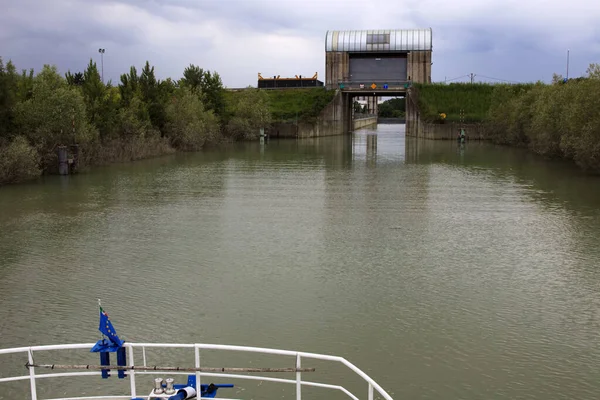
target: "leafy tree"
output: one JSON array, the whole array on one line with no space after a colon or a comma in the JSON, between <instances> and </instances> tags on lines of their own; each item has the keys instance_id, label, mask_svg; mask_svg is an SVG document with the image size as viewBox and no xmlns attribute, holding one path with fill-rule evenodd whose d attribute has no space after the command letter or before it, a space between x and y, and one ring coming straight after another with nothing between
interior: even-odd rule
<instances>
[{"instance_id":1,"label":"leafy tree","mask_svg":"<svg viewBox=\"0 0 600 400\"><path fill-rule=\"evenodd\" d=\"M45 64L42 70L34 79L32 98L18 104L15 108L15 120L17 127L17 131L27 138L30 142L34 144L43 157L43 162L46 167L55 161L55 147L60 144L77 143L85 144L93 140L96 136L96 130L89 124L86 114L85 101L81 92L68 86L65 79L60 76L55 68ZM75 132L73 132L73 121L75 125Z\"/></svg>"},{"instance_id":2,"label":"leafy tree","mask_svg":"<svg viewBox=\"0 0 600 400\"><path fill-rule=\"evenodd\" d=\"M241 92L236 96L230 98L229 108L232 116L229 120L225 129L227 134L231 137L237 139L255 139L258 137L259 129L266 127L271 123L272 117L269 108L269 104L267 95L264 91L248 89Z\"/></svg>"},{"instance_id":3,"label":"leafy tree","mask_svg":"<svg viewBox=\"0 0 600 400\"><path fill-rule=\"evenodd\" d=\"M19 80L18 79L18 84L17 95L18 101L24 101L29 99L33 96L34 76L34 72L33 68L28 71L24 69Z\"/></svg>"},{"instance_id":4,"label":"leafy tree","mask_svg":"<svg viewBox=\"0 0 600 400\"><path fill-rule=\"evenodd\" d=\"M66 87L66 82L61 76L58 72L56 66L52 65L45 64L42 69L34 79L33 82L33 86L32 97L34 97L38 94L47 91L57 90Z\"/></svg>"},{"instance_id":5,"label":"leafy tree","mask_svg":"<svg viewBox=\"0 0 600 400\"><path fill-rule=\"evenodd\" d=\"M152 68L147 60L146 63L139 78L139 86L142 100L146 103L152 125L162 132L166 121L166 106L168 91L166 89L165 85L161 85L155 77L154 68L153 66Z\"/></svg>"},{"instance_id":6,"label":"leafy tree","mask_svg":"<svg viewBox=\"0 0 600 400\"><path fill-rule=\"evenodd\" d=\"M590 63L586 71L588 78L595 79L600 79L600 64L596 63Z\"/></svg>"},{"instance_id":7,"label":"leafy tree","mask_svg":"<svg viewBox=\"0 0 600 400\"><path fill-rule=\"evenodd\" d=\"M139 89L139 79L136 68L132 66L128 74L122 74L120 77L121 82L119 88L122 103L126 106L130 104L130 103L137 94L141 97L141 93Z\"/></svg>"},{"instance_id":8,"label":"leafy tree","mask_svg":"<svg viewBox=\"0 0 600 400\"><path fill-rule=\"evenodd\" d=\"M39 159L36 149L29 145L27 139L21 136L17 136L6 146L0 147L0 184L19 182L40 176Z\"/></svg>"},{"instance_id":9,"label":"leafy tree","mask_svg":"<svg viewBox=\"0 0 600 400\"><path fill-rule=\"evenodd\" d=\"M83 95L85 100L86 108L89 119L92 124L99 123L103 117L102 113L103 103L106 91L106 87L103 83L95 62L90 59L88 66L84 73L83 83L81 86ZM68 83L69 78L67 78Z\"/></svg>"},{"instance_id":10,"label":"leafy tree","mask_svg":"<svg viewBox=\"0 0 600 400\"><path fill-rule=\"evenodd\" d=\"M170 78L165 79L159 82L159 86L161 87L161 91L165 94L169 96L173 95L179 88L179 83Z\"/></svg>"},{"instance_id":11,"label":"leafy tree","mask_svg":"<svg viewBox=\"0 0 600 400\"><path fill-rule=\"evenodd\" d=\"M154 71L154 66L151 67L147 60L139 78L139 82L142 99L147 102L150 102L156 99L157 95L158 83Z\"/></svg>"},{"instance_id":12,"label":"leafy tree","mask_svg":"<svg viewBox=\"0 0 600 400\"><path fill-rule=\"evenodd\" d=\"M111 83L105 84L102 81L96 64L91 59L85 72L84 70L82 83L80 87L84 97L87 115L90 123L97 127L101 138L105 139L114 136L116 133L117 119L119 103L119 92L112 87ZM67 83L69 79L67 76Z\"/></svg>"},{"instance_id":13,"label":"leafy tree","mask_svg":"<svg viewBox=\"0 0 600 400\"><path fill-rule=\"evenodd\" d=\"M220 77L218 73L212 73L192 64L184 69L183 77L180 81L181 87L188 87L191 92L199 96L207 110L212 110L218 116L222 118L225 112L225 107L224 88Z\"/></svg>"},{"instance_id":14,"label":"leafy tree","mask_svg":"<svg viewBox=\"0 0 600 400\"><path fill-rule=\"evenodd\" d=\"M205 106L208 110L213 110L216 115L220 117L223 116L225 109L224 92L224 88L219 74L206 71L204 75L203 88L202 86L203 99Z\"/></svg>"},{"instance_id":15,"label":"leafy tree","mask_svg":"<svg viewBox=\"0 0 600 400\"><path fill-rule=\"evenodd\" d=\"M136 96L129 103L129 105L120 109L118 117L119 125L119 132L122 137L127 138L136 137L141 138L146 136L152 130L152 126L147 108L144 102L140 98Z\"/></svg>"},{"instance_id":16,"label":"leafy tree","mask_svg":"<svg viewBox=\"0 0 600 400\"><path fill-rule=\"evenodd\" d=\"M184 69L183 77L180 81L182 86L186 87L194 94L200 96L202 92L203 83L204 77L204 70L201 68L193 64L189 64L191 65Z\"/></svg>"},{"instance_id":17,"label":"leafy tree","mask_svg":"<svg viewBox=\"0 0 600 400\"><path fill-rule=\"evenodd\" d=\"M73 74L69 71L64 75L69 86L81 86L84 82L84 74L80 72Z\"/></svg>"},{"instance_id":18,"label":"leafy tree","mask_svg":"<svg viewBox=\"0 0 600 400\"><path fill-rule=\"evenodd\" d=\"M562 75L560 74L553 73L552 80L552 84L562 84L564 81L564 79Z\"/></svg>"},{"instance_id":19,"label":"leafy tree","mask_svg":"<svg viewBox=\"0 0 600 400\"><path fill-rule=\"evenodd\" d=\"M199 150L204 144L216 141L219 133L219 123L213 112L209 110L205 110L198 96L189 89L185 88L178 92L178 94L167 107L167 111L168 121L165 127L166 134L170 139L173 146L182 150Z\"/></svg>"},{"instance_id":20,"label":"leafy tree","mask_svg":"<svg viewBox=\"0 0 600 400\"><path fill-rule=\"evenodd\" d=\"M405 98L394 98L385 101L378 106L378 116L386 118L399 118L405 116Z\"/></svg>"},{"instance_id":21,"label":"leafy tree","mask_svg":"<svg viewBox=\"0 0 600 400\"><path fill-rule=\"evenodd\" d=\"M19 76L16 72L16 68L10 60L5 67L1 57L0 59L0 138L7 138L14 130L14 108L18 100L18 94Z\"/></svg>"}]
</instances>

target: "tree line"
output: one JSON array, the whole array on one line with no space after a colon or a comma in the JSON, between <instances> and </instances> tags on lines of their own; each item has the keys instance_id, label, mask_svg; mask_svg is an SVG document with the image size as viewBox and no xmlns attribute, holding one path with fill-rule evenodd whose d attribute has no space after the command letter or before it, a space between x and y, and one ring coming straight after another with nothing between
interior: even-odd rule
<instances>
[{"instance_id":1,"label":"tree line","mask_svg":"<svg viewBox=\"0 0 600 400\"><path fill-rule=\"evenodd\" d=\"M600 173L600 89L600 64L590 64L586 76L567 80L555 73L552 84L537 83L527 86L518 86L500 85L495 88L492 94L488 123L491 137L497 143L528 147L534 152L550 158L563 158L572 160L581 168L590 172Z\"/></svg>"},{"instance_id":2,"label":"tree line","mask_svg":"<svg viewBox=\"0 0 600 400\"><path fill-rule=\"evenodd\" d=\"M147 61L140 72L133 65L128 72L121 75L119 84L103 83L96 64L91 59L84 72L60 74L55 66L45 65L36 75L33 69L18 71L10 60L5 65L0 57L0 184L28 179L42 174L55 172L58 164L56 148L60 145L79 144L81 153L80 164L89 165L143 158L168 153L176 150L193 151L208 145L226 141L255 138L260 128L269 124L271 120L268 97L264 92L250 90L227 96L219 74L201 68L192 64L183 70L183 76L179 80L157 78L153 67Z\"/></svg>"}]
</instances>

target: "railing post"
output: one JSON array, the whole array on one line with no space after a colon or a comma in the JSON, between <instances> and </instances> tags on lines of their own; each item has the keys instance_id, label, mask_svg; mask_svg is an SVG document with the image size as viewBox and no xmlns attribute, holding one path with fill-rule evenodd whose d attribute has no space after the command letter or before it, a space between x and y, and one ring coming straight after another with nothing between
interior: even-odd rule
<instances>
[{"instance_id":1,"label":"railing post","mask_svg":"<svg viewBox=\"0 0 600 400\"><path fill-rule=\"evenodd\" d=\"M131 391L131 397L133 398L137 397L136 390L135 376L135 372L132 368L127 375L129 375ZM133 346L129 346L129 362L130 366L134 366L134 357Z\"/></svg>"},{"instance_id":2,"label":"railing post","mask_svg":"<svg viewBox=\"0 0 600 400\"><path fill-rule=\"evenodd\" d=\"M301 372L296 372L296 400L301 400ZM297 354L296 361L296 368L300 369L301 367L301 358L300 354Z\"/></svg>"},{"instance_id":3,"label":"railing post","mask_svg":"<svg viewBox=\"0 0 600 400\"><path fill-rule=\"evenodd\" d=\"M199 371L197 371L196 374L196 393L197 399L201 399L201 376ZM196 368L200 368L200 349L196 343L195 348L195 366Z\"/></svg>"},{"instance_id":4,"label":"railing post","mask_svg":"<svg viewBox=\"0 0 600 400\"><path fill-rule=\"evenodd\" d=\"M33 400L37 400L37 394L35 378L35 372L34 367L29 366L29 370L30 376L31 398ZM28 349L28 358L29 364L34 364L33 356L32 351L31 349Z\"/></svg>"},{"instance_id":5,"label":"railing post","mask_svg":"<svg viewBox=\"0 0 600 400\"><path fill-rule=\"evenodd\" d=\"M368 400L373 400L374 393L372 384L370 383L369 382L368 389Z\"/></svg>"}]
</instances>

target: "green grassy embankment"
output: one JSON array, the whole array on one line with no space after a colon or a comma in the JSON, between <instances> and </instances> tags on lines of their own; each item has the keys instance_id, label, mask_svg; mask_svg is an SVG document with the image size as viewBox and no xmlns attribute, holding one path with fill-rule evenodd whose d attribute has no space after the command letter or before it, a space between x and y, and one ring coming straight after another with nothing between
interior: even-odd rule
<instances>
[{"instance_id":1,"label":"green grassy embankment","mask_svg":"<svg viewBox=\"0 0 600 400\"><path fill-rule=\"evenodd\" d=\"M440 122L440 113L446 113L446 121L451 122L456 122L460 121L461 109L464 113L464 122L469 123L476 123L485 121L487 119L492 100L494 90L497 85L479 83L473 84L460 83L446 84L437 84L413 84L417 92L418 104L421 114L421 119L426 122Z\"/></svg>"},{"instance_id":2,"label":"green grassy embankment","mask_svg":"<svg viewBox=\"0 0 600 400\"><path fill-rule=\"evenodd\" d=\"M335 95L335 91L322 88L289 89L275 90L260 90L253 88L249 88L246 90L228 92L225 95L226 101L230 103L242 98L247 90L257 91L258 91L267 104L270 115L270 121L273 123L281 122L296 121L296 117L299 121L310 122L314 122L321 112L333 99Z\"/></svg>"},{"instance_id":3,"label":"green grassy embankment","mask_svg":"<svg viewBox=\"0 0 600 400\"><path fill-rule=\"evenodd\" d=\"M496 143L525 147L538 154L551 158L560 158L572 160L581 168L591 172L600 173L600 86L600 79L588 78L578 78L565 83L546 84L542 83L516 84L415 84L416 92L422 120L426 122L441 122L440 113L446 113L446 122L460 121L460 112L464 109L464 122L469 123L485 123L490 138Z\"/></svg>"},{"instance_id":4,"label":"green grassy embankment","mask_svg":"<svg viewBox=\"0 0 600 400\"><path fill-rule=\"evenodd\" d=\"M263 90L260 90L261 95L264 96L270 113L272 123L280 122L293 121L297 120L307 122L314 121L320 113L331 101L335 95L335 91L331 90L328 91L323 88L308 88L304 89ZM245 91L229 92L225 95L230 99L242 95ZM249 88L249 90L258 90Z\"/></svg>"},{"instance_id":5,"label":"green grassy embankment","mask_svg":"<svg viewBox=\"0 0 600 400\"><path fill-rule=\"evenodd\" d=\"M335 95L335 90L325 90L325 88L312 88L308 89L270 90L266 91L269 100L268 102L273 122L282 122L294 120L311 121L315 120L323 109L331 102Z\"/></svg>"}]
</instances>

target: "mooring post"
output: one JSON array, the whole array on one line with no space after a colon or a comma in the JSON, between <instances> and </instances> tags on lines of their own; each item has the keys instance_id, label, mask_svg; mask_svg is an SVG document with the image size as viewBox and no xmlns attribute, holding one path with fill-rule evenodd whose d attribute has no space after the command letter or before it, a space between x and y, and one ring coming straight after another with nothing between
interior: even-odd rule
<instances>
[{"instance_id":1,"label":"mooring post","mask_svg":"<svg viewBox=\"0 0 600 400\"><path fill-rule=\"evenodd\" d=\"M460 124L459 135L462 143L463 141L464 143L466 134L465 135L464 116L464 109L461 109L460 112Z\"/></svg>"},{"instance_id":2,"label":"mooring post","mask_svg":"<svg viewBox=\"0 0 600 400\"><path fill-rule=\"evenodd\" d=\"M70 146L70 147L72 159L72 163L70 165L70 173L75 173L79 170L78 169L80 154L80 148L78 144L74 144Z\"/></svg>"},{"instance_id":3,"label":"mooring post","mask_svg":"<svg viewBox=\"0 0 600 400\"><path fill-rule=\"evenodd\" d=\"M73 143L70 147L71 152L72 156L71 173L77 172L79 163L79 150L80 152L79 146L76 141L75 117L75 110L73 107L72 112L72 137Z\"/></svg>"},{"instance_id":4,"label":"mooring post","mask_svg":"<svg viewBox=\"0 0 600 400\"><path fill-rule=\"evenodd\" d=\"M68 157L67 147L63 145L59 145L57 149L59 166L59 174L62 175L68 175L69 172Z\"/></svg>"}]
</instances>

